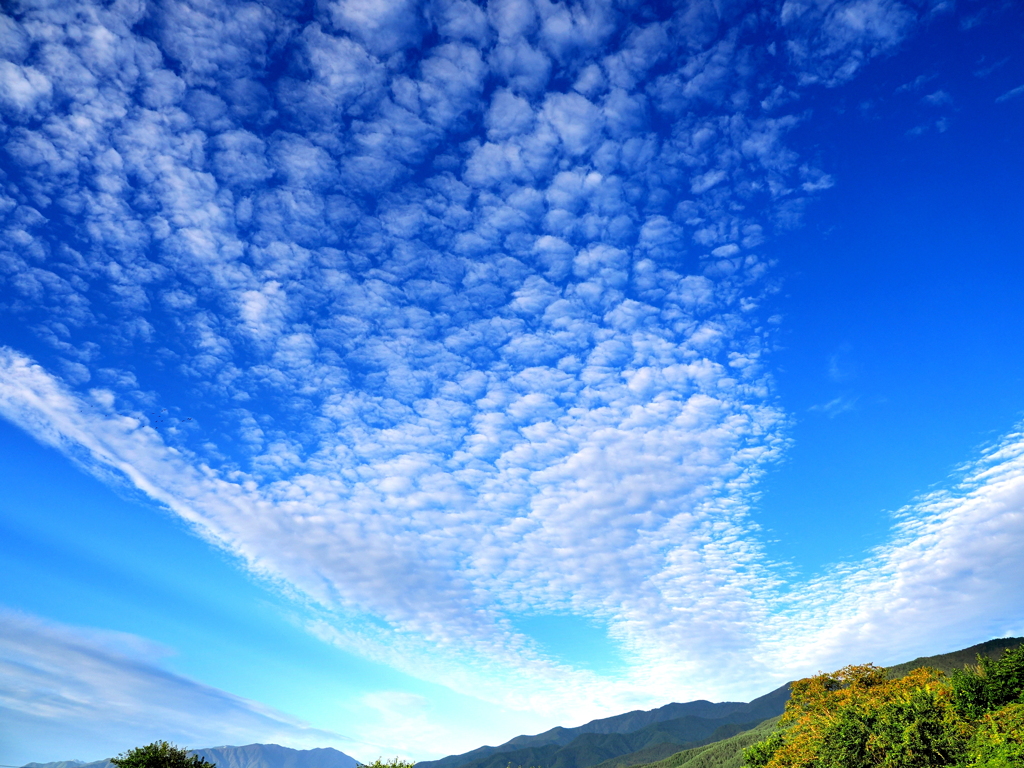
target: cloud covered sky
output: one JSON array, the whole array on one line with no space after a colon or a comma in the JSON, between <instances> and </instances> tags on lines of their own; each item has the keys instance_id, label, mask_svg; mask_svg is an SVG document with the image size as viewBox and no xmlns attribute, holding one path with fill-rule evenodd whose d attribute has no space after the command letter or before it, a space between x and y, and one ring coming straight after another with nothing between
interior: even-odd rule
<instances>
[{"instance_id":1,"label":"cloud covered sky","mask_svg":"<svg viewBox=\"0 0 1024 768\"><path fill-rule=\"evenodd\" d=\"M882 370L862 371L866 338L848 314L815 365L825 381L799 406L785 352L840 317L843 302L901 282L899 268L872 261L875 287L859 293L839 267L856 234L800 267L799 233L839 226L863 234L873 226L853 212L807 230L818 206L843 205L842 150L886 127L885 151L911 159L978 143L968 112L991 127L1020 125L1024 65L1012 53L1022 16L1011 6L859 0L807 3L401 2L115 2L11 3L0 17L0 115L3 133L0 258L0 407L12 446L26 434L46 448L22 448L70 477L84 470L144 521L140 529L77 511L74 493L33 515L15 488L5 510L9 529L31 532L50 553L74 525L102 533L105 543L66 543L88 561L138 540L201 539L197 556L231 564L193 593L224 591L237 614L283 617L282 664L258 684L226 668L249 629L178 635L140 607L154 598L142 587L121 612L102 607L157 566L131 563L108 587L92 566L53 583L58 593L76 579L96 587L73 612L13 568L0 659L9 671L0 702L27 724L3 735L4 762L102 756L148 738L155 720L195 747L236 740L352 746L361 759L381 744L420 758L672 700L755 696L801 673L850 662L851 652L887 662L1024 629L1024 571L1016 561L1024 533L1019 397L977 415L895 489L894 515L861 506L871 535L837 548L813 539L847 511L788 504L786 486L824 466L797 460L827 424L883 411ZM287 691L302 665L293 649L310 640L342 665L323 681L350 705ZM969 68L906 56L913 44L958 40ZM786 298L803 275L819 276L832 308ZM889 303L871 326L925 349ZM46 747L46 733L82 716L102 726ZM1021 360L1009 351L998 379L1012 388ZM175 714L134 706L159 689ZM931 274L957 286L954 265L934 257ZM940 315L905 292L909 318ZM1000 304L982 290L960 312ZM915 170L888 163L905 191ZM154 640L176 654L138 658ZM862 169L886 159L862 145ZM839 484L871 485L851 468ZM867 442L831 440L864 454Z\"/></svg>"}]
</instances>

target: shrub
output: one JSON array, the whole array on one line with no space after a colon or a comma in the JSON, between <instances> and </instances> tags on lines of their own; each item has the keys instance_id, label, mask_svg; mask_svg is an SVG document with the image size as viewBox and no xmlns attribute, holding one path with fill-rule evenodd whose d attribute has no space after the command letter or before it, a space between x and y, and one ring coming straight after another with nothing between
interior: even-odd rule
<instances>
[{"instance_id":1,"label":"shrub","mask_svg":"<svg viewBox=\"0 0 1024 768\"><path fill-rule=\"evenodd\" d=\"M768 739L748 749L744 757L749 768L932 768L954 765L964 753L971 731L968 723L954 707L951 687L938 671L919 669L900 679L889 680L884 669L871 665L849 666L832 674L823 674L793 683L791 697L777 731Z\"/></svg>"},{"instance_id":2,"label":"shrub","mask_svg":"<svg viewBox=\"0 0 1024 768\"><path fill-rule=\"evenodd\" d=\"M1024 703L1014 703L984 715L968 747L968 757L966 764L971 768L1018 768L1024 764Z\"/></svg>"},{"instance_id":3,"label":"shrub","mask_svg":"<svg viewBox=\"0 0 1024 768\"><path fill-rule=\"evenodd\" d=\"M1021 699L1024 694L1024 645L1003 654L999 659L992 659L978 655L978 664L953 673L951 679L954 692L954 701L959 710L967 717L978 718L985 713Z\"/></svg>"},{"instance_id":4,"label":"shrub","mask_svg":"<svg viewBox=\"0 0 1024 768\"><path fill-rule=\"evenodd\" d=\"M157 741L142 747L138 747L123 753L117 757L110 760L117 768L216 768L215 765L198 756L189 754L187 749L178 747L165 741Z\"/></svg>"},{"instance_id":5,"label":"shrub","mask_svg":"<svg viewBox=\"0 0 1024 768\"><path fill-rule=\"evenodd\" d=\"M413 768L415 762L406 761L396 757L386 761L379 757L371 763L364 764L360 764L359 768Z\"/></svg>"},{"instance_id":6,"label":"shrub","mask_svg":"<svg viewBox=\"0 0 1024 768\"><path fill-rule=\"evenodd\" d=\"M872 665L850 666L831 674L822 674L793 683L791 696L776 732L743 752L746 768L941 768L1024 768L1024 646L1006 652L997 660L979 656L977 665L949 675L923 667L891 681L884 669Z\"/></svg>"}]
</instances>

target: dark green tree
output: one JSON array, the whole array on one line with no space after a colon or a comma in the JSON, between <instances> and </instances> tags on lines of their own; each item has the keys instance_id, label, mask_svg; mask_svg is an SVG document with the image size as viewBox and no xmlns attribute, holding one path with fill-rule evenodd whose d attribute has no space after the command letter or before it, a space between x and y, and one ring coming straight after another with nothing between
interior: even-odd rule
<instances>
[{"instance_id":1,"label":"dark green tree","mask_svg":"<svg viewBox=\"0 0 1024 768\"><path fill-rule=\"evenodd\" d=\"M783 747L785 743L781 732L775 730L765 739L743 750L744 764L748 768L765 768L779 749Z\"/></svg>"},{"instance_id":2,"label":"dark green tree","mask_svg":"<svg viewBox=\"0 0 1024 768\"><path fill-rule=\"evenodd\" d=\"M189 754L187 749L176 746L165 741L157 741L147 745L129 750L110 760L118 768L216 768L215 764L208 762L205 758Z\"/></svg>"},{"instance_id":3,"label":"dark green tree","mask_svg":"<svg viewBox=\"0 0 1024 768\"><path fill-rule=\"evenodd\" d=\"M1021 701L1024 696L1024 646L1005 652L999 659L993 659L979 655L977 666L954 672L951 677L954 694L954 704L966 717L977 718L986 712L994 710L1011 703Z\"/></svg>"}]
</instances>

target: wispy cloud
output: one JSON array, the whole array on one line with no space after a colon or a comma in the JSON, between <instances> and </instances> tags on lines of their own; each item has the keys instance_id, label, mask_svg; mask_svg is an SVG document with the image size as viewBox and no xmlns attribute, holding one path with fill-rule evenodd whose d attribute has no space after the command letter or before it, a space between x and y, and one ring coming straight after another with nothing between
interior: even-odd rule
<instances>
[{"instance_id":1,"label":"wispy cloud","mask_svg":"<svg viewBox=\"0 0 1024 768\"><path fill-rule=\"evenodd\" d=\"M1023 94L1024 94L1024 84L1021 85L1009 90L998 97L995 102L1000 103L1007 101Z\"/></svg>"},{"instance_id":2,"label":"wispy cloud","mask_svg":"<svg viewBox=\"0 0 1024 768\"><path fill-rule=\"evenodd\" d=\"M940 89L923 97L922 101L927 104L933 106L945 106L953 103L952 96L946 91Z\"/></svg>"},{"instance_id":3,"label":"wispy cloud","mask_svg":"<svg viewBox=\"0 0 1024 768\"><path fill-rule=\"evenodd\" d=\"M1009 57L1004 57L993 62L987 62L985 57L978 62L978 68L973 71L974 77L985 78L1007 64L1012 59Z\"/></svg>"},{"instance_id":4,"label":"wispy cloud","mask_svg":"<svg viewBox=\"0 0 1024 768\"><path fill-rule=\"evenodd\" d=\"M166 671L157 663L165 651L136 636L57 624L7 609L0 609L0 709L4 717L4 751L10 760L66 759L73 754L86 759L104 759L125 750L125 746L163 738L194 745L272 741L298 748L331 745L349 753L360 744L336 733L317 729L274 710Z\"/></svg>"},{"instance_id":5,"label":"wispy cloud","mask_svg":"<svg viewBox=\"0 0 1024 768\"><path fill-rule=\"evenodd\" d=\"M856 375L857 366L853 359L853 352L852 347L848 344L842 344L828 357L827 372L829 379L836 383L848 381Z\"/></svg>"},{"instance_id":6,"label":"wispy cloud","mask_svg":"<svg viewBox=\"0 0 1024 768\"><path fill-rule=\"evenodd\" d=\"M913 80L903 84L895 89L895 93L912 92L920 91L923 86L937 78L939 74L934 73L930 74L924 74L920 75Z\"/></svg>"},{"instance_id":7,"label":"wispy cloud","mask_svg":"<svg viewBox=\"0 0 1024 768\"><path fill-rule=\"evenodd\" d=\"M976 637L1024 634L1024 574L1017 565L1024 528L1024 434L1016 430L982 453L979 458L961 468L959 481L915 500L896 514L893 540L865 559L836 567L831 573L800 586L791 597L790 607L772 618L768 635L790 631L788 637L780 634L768 642L779 649L802 648L794 662L795 668L832 668L848 661L851 647L878 663L893 663L922 651L936 652L966 644Z\"/></svg>"},{"instance_id":8,"label":"wispy cloud","mask_svg":"<svg viewBox=\"0 0 1024 768\"><path fill-rule=\"evenodd\" d=\"M857 398L845 395L841 395L825 403L811 406L809 410L813 412L818 412L823 413L831 419L841 414L855 409L857 402Z\"/></svg>"}]
</instances>

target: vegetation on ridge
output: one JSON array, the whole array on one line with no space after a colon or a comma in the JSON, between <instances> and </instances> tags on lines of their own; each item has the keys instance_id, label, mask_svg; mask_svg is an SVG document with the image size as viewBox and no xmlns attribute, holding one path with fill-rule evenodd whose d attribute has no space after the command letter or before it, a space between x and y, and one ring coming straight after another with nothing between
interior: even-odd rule
<instances>
[{"instance_id":1,"label":"vegetation on ridge","mask_svg":"<svg viewBox=\"0 0 1024 768\"><path fill-rule=\"evenodd\" d=\"M405 761L398 757L385 761L382 757L378 757L377 759L369 763L360 763L358 768L413 768L415 762Z\"/></svg>"},{"instance_id":2,"label":"vegetation on ridge","mask_svg":"<svg viewBox=\"0 0 1024 768\"><path fill-rule=\"evenodd\" d=\"M870 665L852 666L792 683L791 698L777 728L766 738L744 750L747 768L1005 768L1024 766L1024 647L1019 647L993 659L978 654L976 666L968 666L949 675L926 666L894 680L885 669Z\"/></svg>"},{"instance_id":3,"label":"vegetation on ridge","mask_svg":"<svg viewBox=\"0 0 1024 768\"><path fill-rule=\"evenodd\" d=\"M768 738L777 727L780 718L775 717L760 724L753 729L715 743L689 748L657 761L637 759L642 754L626 755L603 763L594 768L709 768L741 768L744 764L743 751L758 742ZM928 667L949 673L959 670L980 655L990 657L994 660L1007 650L1021 646L1024 637L995 639L954 652L917 659L887 668L889 680L902 677L916 669Z\"/></svg>"}]
</instances>

